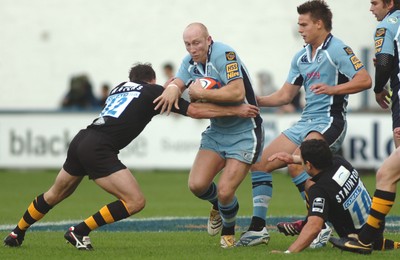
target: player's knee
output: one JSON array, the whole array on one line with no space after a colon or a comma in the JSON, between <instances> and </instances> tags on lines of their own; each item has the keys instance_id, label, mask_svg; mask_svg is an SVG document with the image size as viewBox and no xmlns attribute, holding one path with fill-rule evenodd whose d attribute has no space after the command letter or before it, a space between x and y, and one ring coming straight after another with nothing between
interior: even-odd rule
<instances>
[{"instance_id":1,"label":"player's knee","mask_svg":"<svg viewBox=\"0 0 400 260\"><path fill-rule=\"evenodd\" d=\"M45 192L44 196L46 203L47 203L52 206L55 206L66 198L70 196L73 192L73 191L66 190L56 191L55 190L51 188L49 191Z\"/></svg>"},{"instance_id":2,"label":"player's knee","mask_svg":"<svg viewBox=\"0 0 400 260\"><path fill-rule=\"evenodd\" d=\"M379 189L386 189L391 186L396 184L398 180L398 176L397 172L392 171L388 170L382 170L382 168L379 168L376 174L376 187Z\"/></svg>"},{"instance_id":3,"label":"player's knee","mask_svg":"<svg viewBox=\"0 0 400 260\"><path fill-rule=\"evenodd\" d=\"M128 202L126 202L127 209L130 215L132 215L139 212L144 209L144 208L146 204L146 200L144 196L140 196L139 198L136 198Z\"/></svg>"},{"instance_id":4,"label":"player's knee","mask_svg":"<svg viewBox=\"0 0 400 260\"><path fill-rule=\"evenodd\" d=\"M207 187L206 187L200 183L193 181L189 180L188 185L189 190L195 195L197 196L201 196L207 189Z\"/></svg>"},{"instance_id":5,"label":"player's knee","mask_svg":"<svg viewBox=\"0 0 400 260\"><path fill-rule=\"evenodd\" d=\"M222 204L226 204L230 202L234 196L234 192L230 189L223 187L218 187L218 202L219 200Z\"/></svg>"}]
</instances>

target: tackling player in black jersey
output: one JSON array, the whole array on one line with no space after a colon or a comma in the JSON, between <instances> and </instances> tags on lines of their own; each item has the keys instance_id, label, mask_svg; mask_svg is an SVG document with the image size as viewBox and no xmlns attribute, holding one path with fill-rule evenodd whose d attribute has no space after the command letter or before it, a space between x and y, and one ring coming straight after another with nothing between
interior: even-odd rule
<instances>
[{"instance_id":1,"label":"tackling player in black jersey","mask_svg":"<svg viewBox=\"0 0 400 260\"><path fill-rule=\"evenodd\" d=\"M26 230L33 224L43 218L53 207L73 193L81 181L86 175L107 192L115 196L117 200L106 205L97 212L80 223L71 227L64 235L65 239L78 249L93 250L89 236L90 232L98 227L118 221L141 211L145 205L145 198L135 178L130 171L118 158L119 151L125 147L141 133L154 116L160 113L160 109L155 110L153 100L163 93L164 87L155 84L156 76L151 64L136 64L131 68L129 77L130 81L122 83L112 90L100 115L87 128L80 131L72 140L69 147L66 160L63 166L50 189L34 199L14 229L4 240L4 245L12 247L20 247L24 239ZM177 113L195 118L207 118L223 116L256 117L259 113L258 107L244 104L236 106L219 106L214 104L200 103L190 103L180 98L179 103L179 109L172 108L172 111Z\"/></svg>"}]
</instances>

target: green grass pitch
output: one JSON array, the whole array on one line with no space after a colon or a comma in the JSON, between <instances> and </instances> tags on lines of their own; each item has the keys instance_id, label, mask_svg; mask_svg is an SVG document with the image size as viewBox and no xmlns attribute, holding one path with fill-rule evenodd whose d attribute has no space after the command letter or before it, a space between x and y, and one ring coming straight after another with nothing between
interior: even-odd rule
<instances>
[{"instance_id":1,"label":"green grass pitch","mask_svg":"<svg viewBox=\"0 0 400 260\"><path fill-rule=\"evenodd\" d=\"M315 259L337 259L341 258L352 259L360 259L365 257L337 250L328 246L324 248L314 250L308 249L299 254L291 255L281 255L271 254L271 250L285 250L296 237L286 237L276 231L272 222L269 227L271 238L270 244L253 247L224 250L219 247L219 237L210 237L202 227L195 231L134 231L129 229L128 222L122 222L122 227L126 226L126 230L113 231L100 229L91 233L92 243L96 250L92 252L83 252L76 250L70 245L66 245L63 237L64 231L49 229L49 231L29 231L22 247L18 248L12 248L0 247L0 259L147 259L278 259L287 258L306 259L311 257ZM150 172L133 172L138 180L147 199L147 205L142 212L129 218L133 223L137 219L155 219L153 224L157 226L157 219L168 217L175 217L206 218L210 208L209 204L194 197L187 188L187 172L158 171ZM9 233L9 228L14 226L35 196L47 190L53 182L58 171L9 171L1 170L0 175L0 193L3 203L0 209L0 234L3 238ZM103 191L91 181L85 179L74 194L53 209L39 223L49 223L65 221L80 221L98 211L101 207L116 199ZM273 177L274 191L268 214L271 220L281 217L293 216L298 217L304 216L305 208L295 187L288 176L282 173L276 173ZM240 205L239 216L246 219L250 217L252 212L251 197L251 182L248 176L237 192ZM394 259L398 257L399 251L374 252L373 257L377 259L390 258ZM362 177L371 194L373 194L375 178L373 173ZM400 240L399 230L395 228L386 233L386 237ZM400 216L400 208L396 204L389 215L393 216ZM237 238L246 226L246 222L237 228Z\"/></svg>"}]
</instances>

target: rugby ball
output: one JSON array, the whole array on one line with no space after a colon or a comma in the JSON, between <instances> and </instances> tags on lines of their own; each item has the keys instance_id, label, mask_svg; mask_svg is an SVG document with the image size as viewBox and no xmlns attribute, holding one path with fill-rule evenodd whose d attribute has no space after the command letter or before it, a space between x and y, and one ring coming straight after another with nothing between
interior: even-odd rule
<instances>
[{"instance_id":1,"label":"rugby ball","mask_svg":"<svg viewBox=\"0 0 400 260\"><path fill-rule=\"evenodd\" d=\"M217 89L221 87L221 83L213 78L207 77L203 77L205 78L199 78L201 84L203 88L204 89L208 89L206 90L213 89Z\"/></svg>"}]
</instances>

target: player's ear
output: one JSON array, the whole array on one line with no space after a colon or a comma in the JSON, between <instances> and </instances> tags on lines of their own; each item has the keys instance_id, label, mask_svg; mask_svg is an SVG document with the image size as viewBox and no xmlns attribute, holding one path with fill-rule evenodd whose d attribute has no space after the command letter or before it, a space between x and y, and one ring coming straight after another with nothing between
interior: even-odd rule
<instances>
[{"instance_id":1,"label":"player's ear","mask_svg":"<svg viewBox=\"0 0 400 260\"><path fill-rule=\"evenodd\" d=\"M212 37L209 35L207 38L207 43L210 45L212 42Z\"/></svg>"},{"instance_id":2,"label":"player's ear","mask_svg":"<svg viewBox=\"0 0 400 260\"><path fill-rule=\"evenodd\" d=\"M304 163L306 167L307 171L311 170L312 165L309 161L305 161Z\"/></svg>"},{"instance_id":3,"label":"player's ear","mask_svg":"<svg viewBox=\"0 0 400 260\"><path fill-rule=\"evenodd\" d=\"M156 78L153 79L148 83L152 84L156 84Z\"/></svg>"}]
</instances>

